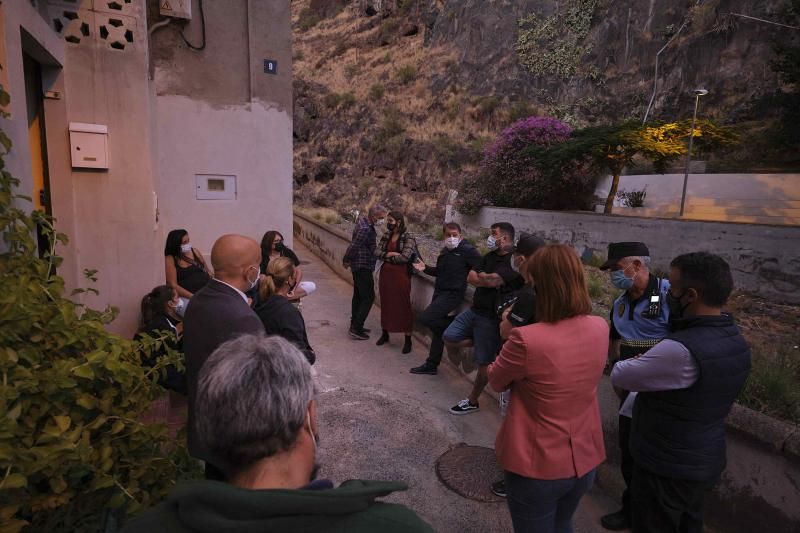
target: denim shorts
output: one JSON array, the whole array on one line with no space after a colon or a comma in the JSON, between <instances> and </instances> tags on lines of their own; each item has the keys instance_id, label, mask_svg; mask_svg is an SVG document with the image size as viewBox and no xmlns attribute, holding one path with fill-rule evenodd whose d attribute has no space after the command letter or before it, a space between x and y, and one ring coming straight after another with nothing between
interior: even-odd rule
<instances>
[{"instance_id":1,"label":"denim shorts","mask_svg":"<svg viewBox=\"0 0 800 533\"><path fill-rule=\"evenodd\" d=\"M472 338L474 346L473 351L475 362L480 365L488 365L494 361L502 345L502 341L499 331L499 322L494 318L490 318L477 314L471 308L462 312L456 317L443 334L443 341L455 343Z\"/></svg>"}]
</instances>

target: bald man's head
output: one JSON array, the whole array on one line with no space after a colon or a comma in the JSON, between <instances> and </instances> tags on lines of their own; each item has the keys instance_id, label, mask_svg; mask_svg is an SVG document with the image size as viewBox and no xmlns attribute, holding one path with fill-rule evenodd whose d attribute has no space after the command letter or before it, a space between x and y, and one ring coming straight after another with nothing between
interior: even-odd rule
<instances>
[{"instance_id":1,"label":"bald man's head","mask_svg":"<svg viewBox=\"0 0 800 533\"><path fill-rule=\"evenodd\" d=\"M211 250L211 262L214 269L214 277L244 291L250 288L251 284L258 276L261 259L260 245L253 239L241 235L227 234L217 239Z\"/></svg>"}]
</instances>

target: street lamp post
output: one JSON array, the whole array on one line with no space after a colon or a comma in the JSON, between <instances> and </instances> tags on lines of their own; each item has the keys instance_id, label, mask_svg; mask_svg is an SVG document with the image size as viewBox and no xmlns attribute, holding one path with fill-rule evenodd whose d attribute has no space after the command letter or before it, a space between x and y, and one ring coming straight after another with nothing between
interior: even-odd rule
<instances>
[{"instance_id":1,"label":"street lamp post","mask_svg":"<svg viewBox=\"0 0 800 533\"><path fill-rule=\"evenodd\" d=\"M682 217L684 212L690 163L691 161L693 142L695 131L697 113L699 102L699 98L708 94L707 90L703 88L698 88L693 92L696 98L690 136L687 155L681 200L679 216Z\"/></svg>"}]
</instances>

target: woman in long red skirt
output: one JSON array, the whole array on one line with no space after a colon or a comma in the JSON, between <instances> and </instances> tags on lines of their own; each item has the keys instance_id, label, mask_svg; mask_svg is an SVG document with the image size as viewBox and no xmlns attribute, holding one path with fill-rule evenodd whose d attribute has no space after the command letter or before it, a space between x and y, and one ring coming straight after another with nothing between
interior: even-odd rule
<instances>
[{"instance_id":1,"label":"woman in long red skirt","mask_svg":"<svg viewBox=\"0 0 800 533\"><path fill-rule=\"evenodd\" d=\"M387 229L375 251L375 256L383 262L379 274L379 286L382 334L376 344L380 346L389 341L389 333L403 332L406 338L401 353L406 354L411 351L411 335L413 320L410 298L411 280L410 265L417 260L415 239L407 233L403 214L397 210L387 214Z\"/></svg>"}]
</instances>

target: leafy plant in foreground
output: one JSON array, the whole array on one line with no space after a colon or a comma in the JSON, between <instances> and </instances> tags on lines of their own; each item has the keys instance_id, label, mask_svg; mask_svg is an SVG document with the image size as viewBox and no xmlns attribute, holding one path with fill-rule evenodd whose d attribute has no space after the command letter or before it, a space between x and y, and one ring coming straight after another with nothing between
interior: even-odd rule
<instances>
[{"instance_id":1,"label":"leafy plant in foreground","mask_svg":"<svg viewBox=\"0 0 800 533\"><path fill-rule=\"evenodd\" d=\"M63 279L53 273L62 260L55 253L56 243L67 244L67 236L56 232L51 218L40 212L23 210L20 205L29 199L14 192L19 183L5 168L4 159L12 145L0 130L0 230L4 243L0 249L0 454L0 531L98 531L105 509L114 508L134 513L162 499L178 478L190 470L192 464L184 448L168 437L165 426L141 421L151 402L165 391L157 384L158 374L169 364L180 364L178 354L169 350L153 369L141 366L141 357L159 349L166 337L132 342L106 331L105 326L116 317L116 309L93 310L66 297ZM51 244L40 258L33 236L38 225ZM0 86L0 100L9 98Z\"/></svg>"}]
</instances>

